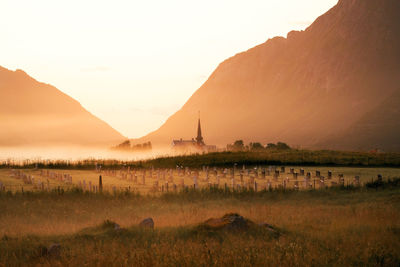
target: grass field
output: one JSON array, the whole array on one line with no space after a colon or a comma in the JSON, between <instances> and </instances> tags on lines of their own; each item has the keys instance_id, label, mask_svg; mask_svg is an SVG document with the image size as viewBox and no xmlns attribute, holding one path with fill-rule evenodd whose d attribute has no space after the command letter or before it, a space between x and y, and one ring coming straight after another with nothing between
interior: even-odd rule
<instances>
[{"instance_id":1,"label":"grass field","mask_svg":"<svg viewBox=\"0 0 400 267\"><path fill-rule=\"evenodd\" d=\"M137 165L122 164L118 162L104 166L100 171L94 169L95 164L79 165L47 165L47 169L35 168L35 164L25 164L30 167L3 165L0 169L0 266L239 266L400 266L400 189L399 182L388 185L388 181L400 176L400 169L387 164L383 167L359 166L316 166L286 165L283 173L280 165L273 167L268 164L242 165L225 164L210 165L209 170L201 161L188 168L177 168L166 158L154 165L157 160ZM252 227L244 231L234 231L211 229L198 226L207 219L220 217L227 213L237 213L256 223L268 223L278 230L278 234L261 227ZM146 217L153 217L155 224L155 230L143 229L137 225ZM60 244L60 253L52 256L43 253L43 249L53 244ZM290 171L292 167L297 174L302 169L310 174L310 179L305 186L305 176L298 176L297 181ZM377 180L378 173L383 176L384 188ZM188 156L191 161L208 155ZM102 175L103 192L97 188ZM360 184L354 184L354 176L360 177ZM338 179L341 173L344 179L341 187ZM279 177L273 177L275 170L279 170ZM117 223L122 229L116 230L113 222ZM332 178L328 179L328 171L332 172ZM267 174L263 177L264 170L271 170ZM255 190L254 181L259 187ZM296 181L300 187L295 188Z\"/></svg>"},{"instance_id":2,"label":"grass field","mask_svg":"<svg viewBox=\"0 0 400 267\"><path fill-rule=\"evenodd\" d=\"M31 168L35 167L43 169L70 169L93 170L96 166L100 165L108 169L119 169L123 166L129 166L132 168L174 168L177 166L181 166L193 168L201 168L204 166L223 167L231 168L234 164L250 166L264 165L307 166L337 166L360 167L400 167L400 153L377 153L361 152L318 150L288 149L289 150L270 149L265 150L251 151L240 151L234 152L230 151L209 153L193 154L186 154L160 155L138 160L135 153L124 153L124 158L129 158L133 160L101 159L90 158L70 160L60 159L36 159L0 158L0 168Z\"/></svg>"},{"instance_id":3,"label":"grass field","mask_svg":"<svg viewBox=\"0 0 400 267\"><path fill-rule=\"evenodd\" d=\"M205 169L188 169L184 175L176 169L137 169L129 169L129 172L126 167L121 167L120 169L111 173L107 171L98 172L93 170L75 170L49 169L45 170L37 169L18 169L19 172L34 177L34 182L27 184L20 178L16 177L14 169L0 169L0 181L5 188L5 191L22 191L41 190L42 186L38 186L38 182L43 183L46 190L60 187L65 189L78 186L86 190L90 190L89 185L98 185L100 174L102 178L104 190L113 191L113 190L124 191L128 190L144 194L158 192L162 192L162 186L166 192L166 183L168 180L169 186L169 191L173 190L174 183L179 190L182 186L182 181L187 186L193 186L194 182L194 175L198 176L197 183L199 188L209 186L209 184L215 184L219 181L219 187L227 186L232 188L232 177L231 173L232 169L218 168L216 169L218 177L214 174L214 168L210 168L207 181ZM320 187L319 178L315 176L317 170L321 172L321 176L325 177L325 185L330 186L332 181L337 183L339 182L338 175L343 174L345 184L350 184L354 182L354 177L359 175L361 184L376 179L378 174L382 175L384 179L395 177L400 177L400 168L349 167L316 167L286 166L284 173L280 172L279 178L273 179L273 171L263 179L262 170L270 168L267 166L259 166L257 170L253 168L247 168L244 172L241 166L237 168L234 174L234 186L237 190L237 184L241 187L255 187L251 181L252 177L258 184L258 190L268 187L269 182L271 187L281 186L285 180L285 188L293 188L296 181L298 181L300 189L304 189L304 176L300 176L295 180L289 170L292 168L298 173L301 167L305 173L310 172L311 176L310 184L314 186L314 179L316 182L316 188ZM47 172L62 175L67 174L72 177L72 184L67 183L54 178L42 174ZM328 171L332 171L332 179L326 179ZM146 175L145 180L145 184L143 184L143 176L144 170ZM240 177L240 172L244 173L242 179ZM155 191L155 183L159 184ZM257 171L257 178L254 172ZM276 168L280 171L280 166ZM226 174L222 174L225 170Z\"/></svg>"},{"instance_id":4,"label":"grass field","mask_svg":"<svg viewBox=\"0 0 400 267\"><path fill-rule=\"evenodd\" d=\"M140 196L132 194L98 194L68 191L61 195L54 192L10 193L0 192L0 266L32 266L36 265L57 266L250 266L398 266L400 262L400 187L381 189L369 189L362 187L303 191L277 191L241 194L235 193L189 191L176 194L171 193L160 196ZM266 222L277 228L280 233L278 237L263 229L253 229L243 232L208 230L197 228L198 224L212 217L218 217L230 212L236 212L257 223ZM54 257L40 256L40 248L55 243L61 244L60 255ZM145 217L153 217L155 224L155 230L143 230L136 225ZM109 224L102 224L107 219L119 224L124 229L118 232Z\"/></svg>"},{"instance_id":5,"label":"grass field","mask_svg":"<svg viewBox=\"0 0 400 267\"><path fill-rule=\"evenodd\" d=\"M222 152L175 156L166 156L140 162L140 166L148 167L153 166L169 168L179 165L193 167L201 167L205 165L226 167L230 167L235 163L239 165L279 165L310 166L349 166L358 167L362 166L379 167L400 167L400 153L378 153L356 152L341 151L321 150L300 150L296 149L282 150L273 150L231 152Z\"/></svg>"}]
</instances>

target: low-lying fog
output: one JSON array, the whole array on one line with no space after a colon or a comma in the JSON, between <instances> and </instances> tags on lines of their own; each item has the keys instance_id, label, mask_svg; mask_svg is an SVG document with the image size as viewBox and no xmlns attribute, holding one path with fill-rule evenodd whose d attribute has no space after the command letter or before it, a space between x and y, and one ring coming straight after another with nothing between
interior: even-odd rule
<instances>
[{"instance_id":1,"label":"low-lying fog","mask_svg":"<svg viewBox=\"0 0 400 267\"><path fill-rule=\"evenodd\" d=\"M162 149L140 152L124 152L116 151L105 148L82 147L74 146L65 146L51 147L45 146L47 147L0 147L0 161L11 160L16 161L31 160L35 161L42 160L73 160L71 161L89 159L113 159L127 161L149 159L172 154L170 149Z\"/></svg>"}]
</instances>

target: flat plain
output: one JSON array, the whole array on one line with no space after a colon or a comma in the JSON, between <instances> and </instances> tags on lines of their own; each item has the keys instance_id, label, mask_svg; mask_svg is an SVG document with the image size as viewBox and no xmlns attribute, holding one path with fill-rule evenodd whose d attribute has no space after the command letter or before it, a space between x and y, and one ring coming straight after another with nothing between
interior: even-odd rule
<instances>
[{"instance_id":1,"label":"flat plain","mask_svg":"<svg viewBox=\"0 0 400 267\"><path fill-rule=\"evenodd\" d=\"M277 189L257 191L249 190L239 192L228 189L192 189L173 192L141 195L124 191L96 193L75 189L60 192L56 190L46 191L0 192L0 266L33 266L37 265L52 266L201 266L291 266L296 265L319 266L398 266L400 262L400 190L397 184L384 187L350 186L302 190L286 189ZM245 231L232 231L201 228L202 223L210 218L218 218L228 213L237 213L256 223L267 223L277 229L277 235L264 228L252 228ZM47 247L59 243L61 251L55 256L43 255L40 248ZM155 225L153 230L138 227L139 222L148 217L153 218ZM87 172L78 171L72 175L81 173L88 177ZM122 229L116 230L114 222ZM98 177L94 172L93 179Z\"/></svg>"}]
</instances>

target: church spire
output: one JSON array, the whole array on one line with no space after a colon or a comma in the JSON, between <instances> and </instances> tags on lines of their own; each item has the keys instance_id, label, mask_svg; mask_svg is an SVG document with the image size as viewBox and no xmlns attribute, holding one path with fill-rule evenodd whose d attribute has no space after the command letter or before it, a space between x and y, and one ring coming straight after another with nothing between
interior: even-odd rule
<instances>
[{"instance_id":1,"label":"church spire","mask_svg":"<svg viewBox=\"0 0 400 267\"><path fill-rule=\"evenodd\" d=\"M198 124L197 135L196 140L198 145L204 145L204 141L203 140L201 128L200 117L200 110L199 113Z\"/></svg>"}]
</instances>

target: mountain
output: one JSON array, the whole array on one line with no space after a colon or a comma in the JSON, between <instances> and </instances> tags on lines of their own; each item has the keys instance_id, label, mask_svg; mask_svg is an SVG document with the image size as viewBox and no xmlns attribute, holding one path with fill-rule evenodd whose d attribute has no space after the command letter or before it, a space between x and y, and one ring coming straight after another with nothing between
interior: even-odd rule
<instances>
[{"instance_id":1,"label":"mountain","mask_svg":"<svg viewBox=\"0 0 400 267\"><path fill-rule=\"evenodd\" d=\"M22 70L11 71L7 69L0 67L0 120L1 124L0 135L0 146L41 145L47 144L97 146L108 146L117 144L125 139L121 134L83 108L77 101L50 85L39 82L29 76Z\"/></svg>"},{"instance_id":2,"label":"mountain","mask_svg":"<svg viewBox=\"0 0 400 267\"><path fill-rule=\"evenodd\" d=\"M330 144L329 146L334 149L344 150L348 147L351 147L356 150L364 150L368 148L380 149L386 151L400 151L400 144L399 140L400 132L400 91L398 91L384 100L378 107L371 111L366 113L362 118L355 123L343 134L334 137L325 141L325 145Z\"/></svg>"},{"instance_id":3,"label":"mountain","mask_svg":"<svg viewBox=\"0 0 400 267\"><path fill-rule=\"evenodd\" d=\"M139 141L151 141L156 145L169 144L173 138L192 138L195 134L197 114L201 111L202 124L206 143L224 145L236 140L268 142L284 141L292 145L314 148L334 148L339 141L344 149L370 149L378 146L390 150L399 148L400 140L396 138L385 138L393 133L398 133L399 127L396 117L397 107L400 103L397 98L392 100L393 109L385 107L385 103L400 92L400 0L341 0L333 8L318 18L304 31L291 31L286 38L277 37L228 59L221 63L208 79L190 98L181 109L174 114L157 130L144 137ZM358 131L368 130L365 138L357 140ZM346 140L352 133L354 142Z\"/></svg>"}]
</instances>

